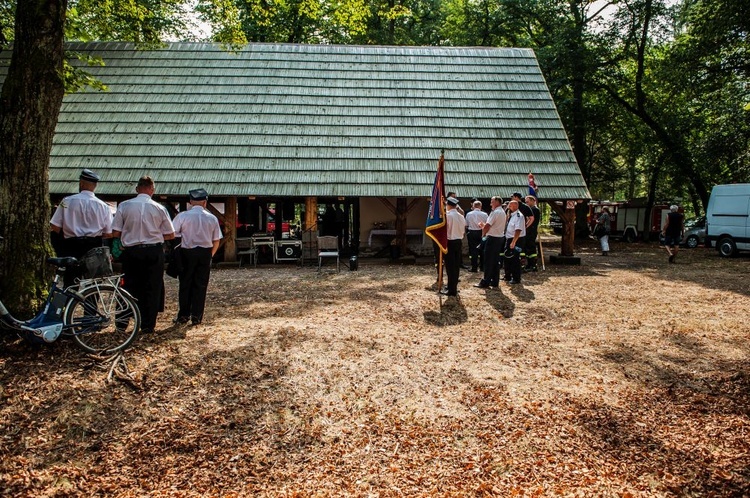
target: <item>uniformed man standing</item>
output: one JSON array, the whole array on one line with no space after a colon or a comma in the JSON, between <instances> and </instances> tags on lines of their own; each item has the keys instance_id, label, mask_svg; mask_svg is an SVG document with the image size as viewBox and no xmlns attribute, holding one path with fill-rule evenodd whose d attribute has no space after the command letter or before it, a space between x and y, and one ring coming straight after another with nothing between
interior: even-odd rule
<instances>
[{"instance_id":1,"label":"uniformed man standing","mask_svg":"<svg viewBox=\"0 0 750 498\"><path fill-rule=\"evenodd\" d=\"M508 220L505 233L505 276L504 280L511 284L519 284L521 281L521 268L520 255L523 250L526 232L526 220L519 208L520 201L514 199L509 202L508 208L509 208Z\"/></svg>"},{"instance_id":2,"label":"uniformed man standing","mask_svg":"<svg viewBox=\"0 0 750 498\"><path fill-rule=\"evenodd\" d=\"M181 246L180 250L181 266L179 277L179 308L177 317L173 322L183 324L191 320L193 325L201 324L203 318L206 296L210 273L211 261L219 247L222 236L218 219L206 209L208 195L205 189L196 189L189 191L190 209L178 214L173 221L176 237L181 237Z\"/></svg>"},{"instance_id":3,"label":"uniformed man standing","mask_svg":"<svg viewBox=\"0 0 750 498\"><path fill-rule=\"evenodd\" d=\"M464 216L459 213L457 209L459 201L456 197L448 197L446 202L447 248L448 251L446 257L445 262L447 277L447 289L440 293L450 296L457 296L457 288L459 277L461 263L462 249L462 242L466 228L466 222Z\"/></svg>"},{"instance_id":4,"label":"uniformed man standing","mask_svg":"<svg viewBox=\"0 0 750 498\"><path fill-rule=\"evenodd\" d=\"M498 196L492 196L490 203L492 211L482 227L482 235L485 240L484 253L484 277L474 286L480 288L497 288L499 284L499 275L502 253L505 242L504 238L506 223L506 214L502 206L502 199Z\"/></svg>"},{"instance_id":5,"label":"uniformed man standing","mask_svg":"<svg viewBox=\"0 0 750 498\"><path fill-rule=\"evenodd\" d=\"M484 270L483 248L480 247L482 242L482 228L488 218L488 214L483 211L481 201L475 200L472 204L472 210L465 215L467 227L467 237L469 248L469 253L471 264L470 272L476 273L479 269Z\"/></svg>"},{"instance_id":6,"label":"uniformed man standing","mask_svg":"<svg viewBox=\"0 0 750 498\"><path fill-rule=\"evenodd\" d=\"M59 204L50 222L50 227L53 234L53 246L59 257L74 257L79 259L91 249L102 246L103 239L112 237L112 214L109 205L97 198L94 193L100 178L97 174L88 169L83 169L79 177L79 193L65 198ZM73 284L74 279L81 276L82 269L70 269L66 275L65 286Z\"/></svg>"},{"instance_id":7,"label":"uniformed man standing","mask_svg":"<svg viewBox=\"0 0 750 498\"><path fill-rule=\"evenodd\" d=\"M163 248L164 241L174 239L174 229L166 208L152 199L156 186L150 177L145 176L140 178L136 187L137 196L120 204L114 218L112 228L114 237L120 237L123 250L121 258L124 275L124 287L137 299L142 319L141 331L145 333L154 332L158 312L163 311L164 289L163 275L165 258Z\"/></svg>"},{"instance_id":8,"label":"uniformed man standing","mask_svg":"<svg viewBox=\"0 0 750 498\"><path fill-rule=\"evenodd\" d=\"M527 224L525 240L525 246L524 251L527 258L527 262L525 270L530 271L537 271L537 267L538 247L537 243L538 231L538 227L540 223L541 213L537 205L537 198L531 195L527 195L525 199L526 200L526 204L530 209L532 213L532 222Z\"/></svg>"}]
</instances>

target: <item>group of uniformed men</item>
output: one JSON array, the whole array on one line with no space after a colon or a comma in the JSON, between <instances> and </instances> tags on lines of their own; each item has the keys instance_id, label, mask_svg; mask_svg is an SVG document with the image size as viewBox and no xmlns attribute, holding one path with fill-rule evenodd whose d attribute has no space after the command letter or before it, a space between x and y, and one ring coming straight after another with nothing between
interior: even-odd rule
<instances>
[{"instance_id":1,"label":"group of uniformed men","mask_svg":"<svg viewBox=\"0 0 750 498\"><path fill-rule=\"evenodd\" d=\"M94 192L101 178L90 169L84 169L79 176L79 193L65 198L59 204L51 220L52 240L58 256L82 257L92 248L100 247L115 238L119 238L122 250L120 258L124 275L124 287L137 299L142 318L141 333L154 332L158 313L164 310L164 283L163 278L165 261L164 242L180 237L179 308L175 323L184 324L190 322L195 325L202 323L212 258L218 249L222 235L217 218L206 209L208 196L204 188L189 191L189 209L180 213L172 220L164 206L152 199L156 187L152 178L144 176L139 179L136 188L136 197L120 203L113 218L110 206L96 197ZM65 284L69 285L82 275L80 270L72 269L66 276Z\"/></svg>"},{"instance_id":2,"label":"group of uniformed men","mask_svg":"<svg viewBox=\"0 0 750 498\"><path fill-rule=\"evenodd\" d=\"M498 288L500 279L500 269L505 268L503 280L511 284L521 283L522 266L521 259L525 256L526 262L525 271L536 271L538 226L540 219L540 210L536 207L537 200L535 196L529 195L524 198L520 193L514 193L507 205L507 212L500 197L496 196L490 199L491 210L489 214L483 211L481 201L474 199L471 211L465 215L454 192L448 192L446 199L446 221L448 237L448 252L445 259L447 279L447 287L440 292L449 296L456 296L462 257L462 241L465 233L467 235L471 265L470 272L483 271L483 278L474 286L480 288Z\"/></svg>"}]
</instances>

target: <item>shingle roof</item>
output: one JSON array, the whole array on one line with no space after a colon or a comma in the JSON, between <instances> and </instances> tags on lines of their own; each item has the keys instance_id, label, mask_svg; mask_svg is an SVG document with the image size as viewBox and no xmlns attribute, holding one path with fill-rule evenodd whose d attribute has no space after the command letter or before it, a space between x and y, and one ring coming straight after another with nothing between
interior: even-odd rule
<instances>
[{"instance_id":1,"label":"shingle roof","mask_svg":"<svg viewBox=\"0 0 750 498\"><path fill-rule=\"evenodd\" d=\"M138 51L130 43L71 43L65 48L102 57L107 65L86 69L110 88L107 93L91 90L65 96L55 135L50 168L51 193L75 192L80 168L90 167L103 177L97 194L132 195L135 179L146 173L155 178L159 194L184 195L191 187L206 186L213 196L429 196L440 151L445 148L447 187L476 196L505 195L525 187L529 171L534 173L544 199L581 199L590 197L532 50L527 49L251 44L234 53L215 44L173 43L160 50ZM1 55L7 64L9 52Z\"/></svg>"}]
</instances>

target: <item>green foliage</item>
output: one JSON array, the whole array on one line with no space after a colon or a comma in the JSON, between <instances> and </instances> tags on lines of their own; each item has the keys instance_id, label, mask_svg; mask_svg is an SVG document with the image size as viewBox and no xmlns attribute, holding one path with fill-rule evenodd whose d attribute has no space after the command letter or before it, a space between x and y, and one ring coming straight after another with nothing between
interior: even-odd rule
<instances>
[{"instance_id":1,"label":"green foliage","mask_svg":"<svg viewBox=\"0 0 750 498\"><path fill-rule=\"evenodd\" d=\"M157 46L165 39L188 39L196 17L212 26L211 39L232 47L252 42L533 47L593 196L615 198L643 196L692 199L697 205L705 202L706 193L714 183L750 181L750 4L745 0L613 0L605 3L588 0L196 0L70 0L66 28L67 40L126 40L143 47ZM73 54L64 68L67 92L88 88L107 89L85 73L85 65L100 62L80 59L80 54ZM12 40L15 0L0 0L0 44Z\"/></svg>"},{"instance_id":2,"label":"green foliage","mask_svg":"<svg viewBox=\"0 0 750 498\"><path fill-rule=\"evenodd\" d=\"M101 91L108 91L108 87L89 73L79 67L75 66L70 63L70 59L76 59L89 66L97 65L102 66L106 63L100 58L73 51L67 51L63 66L63 77L65 84L66 94L73 93L83 90L88 87Z\"/></svg>"},{"instance_id":3,"label":"green foliage","mask_svg":"<svg viewBox=\"0 0 750 498\"><path fill-rule=\"evenodd\" d=\"M15 1L5 0L0 0L0 49L4 49L9 42L13 40L14 34L15 11L16 3Z\"/></svg>"},{"instance_id":4,"label":"green foliage","mask_svg":"<svg viewBox=\"0 0 750 498\"><path fill-rule=\"evenodd\" d=\"M182 37L189 27L188 16L190 2L186 0L70 0L66 25L66 39L86 41L95 40L108 40L131 41L144 48L159 46L164 39Z\"/></svg>"}]
</instances>

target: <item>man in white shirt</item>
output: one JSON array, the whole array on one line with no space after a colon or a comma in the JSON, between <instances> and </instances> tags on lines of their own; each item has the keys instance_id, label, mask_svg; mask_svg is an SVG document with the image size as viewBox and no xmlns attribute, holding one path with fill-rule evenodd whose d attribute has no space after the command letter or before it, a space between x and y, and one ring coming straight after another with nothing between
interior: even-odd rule
<instances>
[{"instance_id":1,"label":"man in white shirt","mask_svg":"<svg viewBox=\"0 0 750 498\"><path fill-rule=\"evenodd\" d=\"M100 176L88 169L83 169L79 177L79 193L65 198L60 202L50 222L50 228L53 233L52 242L58 257L74 257L79 259L91 249L102 246L103 239L111 237L112 214L109 206L95 196L94 192L100 180ZM68 268L65 277L65 286L74 284L74 279L82 275L82 269Z\"/></svg>"},{"instance_id":2,"label":"man in white shirt","mask_svg":"<svg viewBox=\"0 0 750 498\"><path fill-rule=\"evenodd\" d=\"M139 179L136 189L137 197L119 204L112 226L113 236L121 238L122 252L121 258L124 275L124 287L137 299L142 318L141 333L149 333L154 331L158 313L164 309L164 286L163 277L165 260L163 246L164 241L175 239L174 229L166 208L152 199L156 186L150 177L145 176Z\"/></svg>"},{"instance_id":3,"label":"man in white shirt","mask_svg":"<svg viewBox=\"0 0 750 498\"><path fill-rule=\"evenodd\" d=\"M448 281L446 290L441 290L441 293L450 296L457 296L457 288L459 277L461 263L462 249L462 242L466 228L466 222L464 217L458 212L457 207L459 202L457 198L453 197L448 197L446 201L446 224L447 228L448 250L445 262Z\"/></svg>"},{"instance_id":4,"label":"man in white shirt","mask_svg":"<svg viewBox=\"0 0 750 498\"><path fill-rule=\"evenodd\" d=\"M476 273L480 269L484 269L483 255L480 246L482 242L482 227L488 218L488 214L482 211L482 202L476 199L472 204L472 210L466 214L467 234L467 239L469 247L469 253L471 264L470 272Z\"/></svg>"},{"instance_id":5,"label":"man in white shirt","mask_svg":"<svg viewBox=\"0 0 750 498\"><path fill-rule=\"evenodd\" d=\"M190 208L186 211L179 213L173 221L176 237L181 237L181 247L179 251L179 256L181 261L179 277L179 308L175 323L183 324L192 321L193 326L202 323L212 258L219 247L222 236L218 219L206 209L208 194L205 189L189 190Z\"/></svg>"},{"instance_id":6,"label":"man in white shirt","mask_svg":"<svg viewBox=\"0 0 750 498\"><path fill-rule=\"evenodd\" d=\"M524 245L526 230L526 219L519 209L519 201L514 199L510 201L508 206L509 210L508 221L505 233L506 242L505 247L505 279L510 284L519 284L521 281L521 266L520 255L523 249Z\"/></svg>"},{"instance_id":7,"label":"man in white shirt","mask_svg":"<svg viewBox=\"0 0 750 498\"><path fill-rule=\"evenodd\" d=\"M484 257L484 277L474 286L479 288L498 287L499 283L500 259L504 244L504 234L506 222L506 214L502 207L502 199L497 196L491 197L491 205L492 211L482 228L482 233L485 240Z\"/></svg>"}]
</instances>

